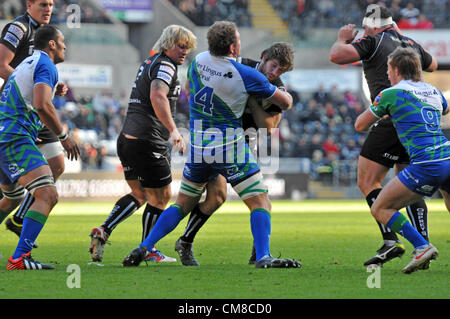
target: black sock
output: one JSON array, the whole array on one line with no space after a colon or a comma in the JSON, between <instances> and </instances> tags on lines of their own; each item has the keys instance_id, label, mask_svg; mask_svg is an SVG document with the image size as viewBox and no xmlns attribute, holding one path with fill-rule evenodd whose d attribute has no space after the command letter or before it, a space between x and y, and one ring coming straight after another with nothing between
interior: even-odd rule
<instances>
[{"instance_id":1,"label":"black sock","mask_svg":"<svg viewBox=\"0 0 450 319\"><path fill-rule=\"evenodd\" d=\"M103 226L106 232L109 236L116 226L134 213L140 206L139 201L135 199L132 195L128 194L118 200L110 214L102 226Z\"/></svg>"},{"instance_id":2,"label":"black sock","mask_svg":"<svg viewBox=\"0 0 450 319\"><path fill-rule=\"evenodd\" d=\"M191 212L190 215L188 222L186 226L184 234L181 237L182 240L189 243L192 243L197 233L204 224L209 219L210 215L206 215L202 213L200 209L198 203Z\"/></svg>"},{"instance_id":3,"label":"black sock","mask_svg":"<svg viewBox=\"0 0 450 319\"><path fill-rule=\"evenodd\" d=\"M156 222L163 211L162 209L153 206L147 203L147 204L143 213L142 220L142 241L144 241L150 233L156 223Z\"/></svg>"},{"instance_id":4,"label":"black sock","mask_svg":"<svg viewBox=\"0 0 450 319\"><path fill-rule=\"evenodd\" d=\"M399 240L395 232L392 231L386 226L380 222L376 221L379 227L383 237L384 241L396 241L398 242ZM383 189L379 188L374 190L369 193L366 198L367 204L368 204L370 208L374 202L381 191Z\"/></svg>"},{"instance_id":5,"label":"black sock","mask_svg":"<svg viewBox=\"0 0 450 319\"><path fill-rule=\"evenodd\" d=\"M13 216L13 219L16 224L22 225L26 213L34 202L34 198L28 191L20 206Z\"/></svg>"},{"instance_id":6,"label":"black sock","mask_svg":"<svg viewBox=\"0 0 450 319\"><path fill-rule=\"evenodd\" d=\"M415 203L406 207L407 214L411 221L413 225L417 230L425 239L425 240L429 241L428 226L428 221L427 214L428 210L424 199L423 199Z\"/></svg>"}]
</instances>

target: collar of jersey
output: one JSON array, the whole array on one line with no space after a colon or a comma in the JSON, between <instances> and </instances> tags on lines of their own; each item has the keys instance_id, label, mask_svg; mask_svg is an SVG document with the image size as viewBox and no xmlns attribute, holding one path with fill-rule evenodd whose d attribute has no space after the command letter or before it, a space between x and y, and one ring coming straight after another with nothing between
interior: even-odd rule
<instances>
[{"instance_id":1,"label":"collar of jersey","mask_svg":"<svg viewBox=\"0 0 450 319\"><path fill-rule=\"evenodd\" d=\"M31 23L34 28L35 28L39 27L39 23L31 17L31 15L27 12L26 11L25 15Z\"/></svg>"}]
</instances>

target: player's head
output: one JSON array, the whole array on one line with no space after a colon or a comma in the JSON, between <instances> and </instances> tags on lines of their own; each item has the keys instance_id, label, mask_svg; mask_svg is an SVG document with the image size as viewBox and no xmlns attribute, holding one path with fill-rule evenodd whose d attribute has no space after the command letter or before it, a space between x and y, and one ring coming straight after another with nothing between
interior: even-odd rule
<instances>
[{"instance_id":1,"label":"player's head","mask_svg":"<svg viewBox=\"0 0 450 319\"><path fill-rule=\"evenodd\" d=\"M235 23L228 21L216 21L213 25L209 27L207 34L208 48L211 54L215 56L231 56L237 58L240 54L240 36L239 32Z\"/></svg>"},{"instance_id":2,"label":"player's head","mask_svg":"<svg viewBox=\"0 0 450 319\"><path fill-rule=\"evenodd\" d=\"M55 64L59 63L64 61L65 57L65 53L66 47L64 41L64 36L60 30L53 26L49 25L46 25L39 28L36 32L34 39L34 48L37 50L41 50L47 52L52 59Z\"/></svg>"},{"instance_id":3,"label":"player's head","mask_svg":"<svg viewBox=\"0 0 450 319\"><path fill-rule=\"evenodd\" d=\"M160 37L154 45L153 50L158 53L165 53L176 64L182 65L188 53L196 47L196 36L188 29L182 26L178 25L168 25L163 31Z\"/></svg>"},{"instance_id":4,"label":"player's head","mask_svg":"<svg viewBox=\"0 0 450 319\"><path fill-rule=\"evenodd\" d=\"M389 55L388 60L388 71L387 71L389 79L392 85L397 84L401 79L407 80L411 80L416 82L421 81L422 77L422 72L421 61L419 56L415 50L411 48L406 48L398 47Z\"/></svg>"},{"instance_id":5,"label":"player's head","mask_svg":"<svg viewBox=\"0 0 450 319\"><path fill-rule=\"evenodd\" d=\"M367 7L366 11L365 16L362 23L366 35L372 35L380 32L387 28L392 27L394 22L392 16L391 12L386 7L382 7L376 4L372 4Z\"/></svg>"},{"instance_id":6,"label":"player's head","mask_svg":"<svg viewBox=\"0 0 450 319\"><path fill-rule=\"evenodd\" d=\"M27 0L27 11L30 16L38 23L42 25L43 24L49 24L50 22L51 17L53 9L54 1L52 0Z\"/></svg>"},{"instance_id":7,"label":"player's head","mask_svg":"<svg viewBox=\"0 0 450 319\"><path fill-rule=\"evenodd\" d=\"M280 76L284 73L293 69L294 65L294 51L292 45L288 43L284 42L279 42L274 44L270 47L264 50L261 54L261 63L258 69L261 72L266 75L266 76L271 82Z\"/></svg>"}]
</instances>

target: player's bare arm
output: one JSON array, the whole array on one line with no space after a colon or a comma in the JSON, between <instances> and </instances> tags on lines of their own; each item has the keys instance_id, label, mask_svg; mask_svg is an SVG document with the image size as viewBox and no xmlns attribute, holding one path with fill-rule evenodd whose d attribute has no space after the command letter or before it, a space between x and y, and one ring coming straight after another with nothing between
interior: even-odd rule
<instances>
[{"instance_id":1,"label":"player's bare arm","mask_svg":"<svg viewBox=\"0 0 450 319\"><path fill-rule=\"evenodd\" d=\"M292 107L293 101L293 99L291 95L287 92L283 90L281 90L277 88L274 94L268 99L267 100L274 104L278 106L283 110L288 110Z\"/></svg>"},{"instance_id":2,"label":"player's bare arm","mask_svg":"<svg viewBox=\"0 0 450 319\"><path fill-rule=\"evenodd\" d=\"M357 35L357 31L354 31L355 25L349 24L341 27L338 33L338 37L336 41L331 48L330 53L330 61L337 64L343 64L352 63L360 60L359 54L355 48L351 45L351 43Z\"/></svg>"},{"instance_id":3,"label":"player's bare arm","mask_svg":"<svg viewBox=\"0 0 450 319\"><path fill-rule=\"evenodd\" d=\"M260 128L267 128L270 135L272 130L272 129L277 127L281 119L282 115L281 113L273 113L267 112L260 106L258 104L255 99L248 99L248 106L250 109L256 124Z\"/></svg>"},{"instance_id":4,"label":"player's bare arm","mask_svg":"<svg viewBox=\"0 0 450 319\"><path fill-rule=\"evenodd\" d=\"M75 141L72 140L61 124L58 117L54 106L52 102L52 98L53 94L52 88L46 84L42 83L39 83L35 85L33 92L34 96L33 105L37 111L42 122L59 137L62 144L67 153L69 160L77 160L80 154L80 151Z\"/></svg>"},{"instance_id":5,"label":"player's bare arm","mask_svg":"<svg viewBox=\"0 0 450 319\"><path fill-rule=\"evenodd\" d=\"M355 130L359 132L367 131L373 124L379 120L379 118L374 115L370 109L366 109L363 113L358 116L355 122Z\"/></svg>"},{"instance_id":6,"label":"player's bare arm","mask_svg":"<svg viewBox=\"0 0 450 319\"><path fill-rule=\"evenodd\" d=\"M171 135L171 139L174 144L174 147L178 149L183 153L185 146L184 141L182 137L178 131L175 123L172 117L169 101L167 95L169 92L169 86L165 82L161 80L155 79L151 83L150 99L154 109L156 115L160 121L167 129Z\"/></svg>"}]
</instances>

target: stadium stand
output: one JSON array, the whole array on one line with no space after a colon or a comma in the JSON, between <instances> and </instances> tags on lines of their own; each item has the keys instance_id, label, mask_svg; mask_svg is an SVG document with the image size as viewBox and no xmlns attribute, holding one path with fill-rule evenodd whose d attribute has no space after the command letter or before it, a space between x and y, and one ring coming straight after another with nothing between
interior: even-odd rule
<instances>
[{"instance_id":1,"label":"stadium stand","mask_svg":"<svg viewBox=\"0 0 450 319\"><path fill-rule=\"evenodd\" d=\"M167 0L171 3L187 16L194 23L199 26L210 26L214 21L223 20L227 20L235 22L238 26L245 27L252 27L251 16L248 8L249 4L249 0Z\"/></svg>"},{"instance_id":2,"label":"stadium stand","mask_svg":"<svg viewBox=\"0 0 450 319\"><path fill-rule=\"evenodd\" d=\"M344 24L353 23L360 27L365 8L372 3L376 3L390 8L394 15L394 20L409 29L417 29L446 28L450 27L450 2L445 0L425 0L421 1L407 0L386 0L382 1L366 0L354 1L356 0L343 0L339 1L323 0L300 0L289 2L296 4L291 7L287 5L285 1L281 0L270 0L270 2L280 15L284 21L288 21L290 32L300 38L306 38L310 29L315 28L338 28Z\"/></svg>"},{"instance_id":3,"label":"stadium stand","mask_svg":"<svg viewBox=\"0 0 450 319\"><path fill-rule=\"evenodd\" d=\"M294 97L294 108L284 113L279 127L280 157L293 163L292 169L307 174L312 181L354 184L357 160L365 135L356 133L353 126L354 120L367 104L357 89L352 90L342 89L337 86L327 87L318 84L314 91L306 92L288 88ZM208 26L215 20L227 19L234 21L241 27L251 29L254 25L254 4L260 1L269 3L282 20L287 22L290 34L295 35L300 41L310 36L309 29L333 29L332 36L334 42L336 29L346 23L360 25L365 7L374 0L344 0L340 1L320 0L298 0L294 1L268 0L155 0L155 4L162 2L170 3L200 28L197 30L200 39ZM116 139L121 127L127 109L129 91L121 81L119 86L108 89L94 89L89 92L72 87L66 97L55 97L54 102L65 125L72 131L82 147L82 170L115 171L120 169L116 156ZM93 63L114 65L112 59L129 62L128 68L135 77L135 65L141 59L126 46L127 31L121 22L113 21L95 0L76 1L70 0L54 0L55 7L51 22L63 26L67 15L67 6L76 3L80 5L83 28L78 30L64 29L70 43L76 43L78 51L69 50L71 59L78 61L84 55L89 56ZM398 24L406 24L405 28L448 28L450 24L450 1L438 0L410 1L396 0L378 2L390 7ZM0 5L0 20L9 20L24 12L25 1L5 0ZM186 93L183 89L177 107L176 122L179 127L187 128L189 115ZM109 57L108 52L116 52L120 46L122 54ZM328 52L328 44L324 50Z\"/></svg>"}]
</instances>

